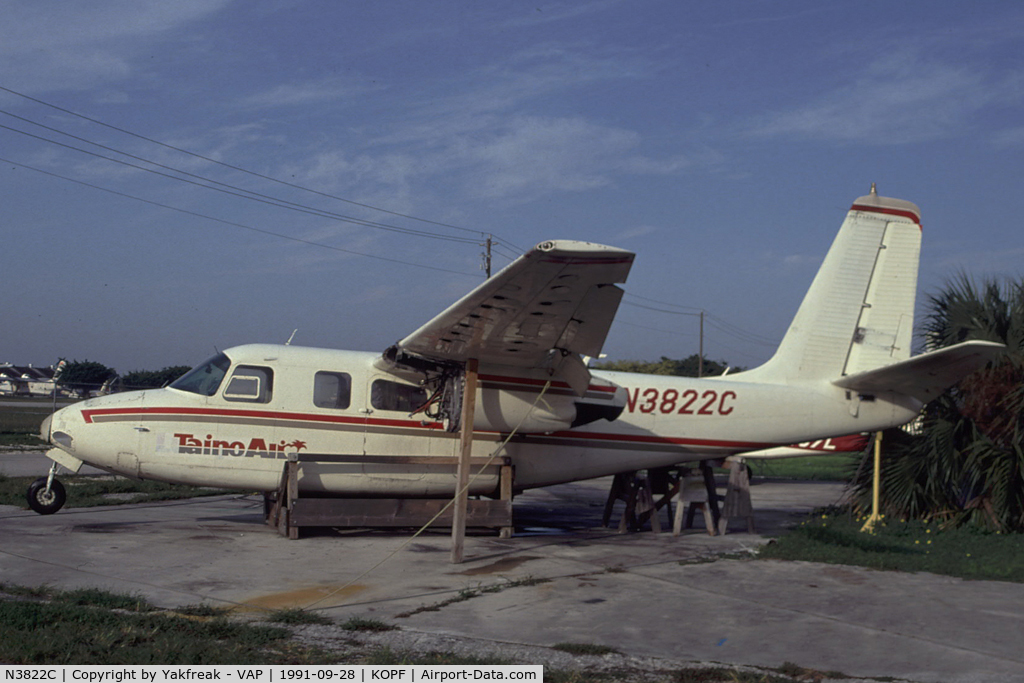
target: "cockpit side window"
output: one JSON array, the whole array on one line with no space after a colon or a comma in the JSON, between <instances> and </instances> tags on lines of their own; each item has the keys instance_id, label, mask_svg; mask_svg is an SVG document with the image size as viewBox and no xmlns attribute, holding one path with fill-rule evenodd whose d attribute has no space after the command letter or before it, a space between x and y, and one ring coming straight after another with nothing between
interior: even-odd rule
<instances>
[{"instance_id":1,"label":"cockpit side window","mask_svg":"<svg viewBox=\"0 0 1024 683\"><path fill-rule=\"evenodd\" d=\"M316 407L335 409L345 409L349 407L351 399L351 377L347 373L329 372L324 371L315 373L314 380L314 393L313 400Z\"/></svg>"},{"instance_id":2,"label":"cockpit side window","mask_svg":"<svg viewBox=\"0 0 1024 683\"><path fill-rule=\"evenodd\" d=\"M235 368L223 394L225 400L255 403L269 403L273 393L273 371L269 368L258 366L240 365Z\"/></svg>"},{"instance_id":3,"label":"cockpit side window","mask_svg":"<svg viewBox=\"0 0 1024 683\"><path fill-rule=\"evenodd\" d=\"M168 386L172 388L205 396L213 396L217 391L230 366L231 361L225 354L219 353L197 366Z\"/></svg>"},{"instance_id":4,"label":"cockpit side window","mask_svg":"<svg viewBox=\"0 0 1024 683\"><path fill-rule=\"evenodd\" d=\"M375 380L371 386L371 406L376 409L399 411L407 413L411 413L424 405L427 400L427 394L424 388L418 386L403 384L386 380Z\"/></svg>"}]
</instances>

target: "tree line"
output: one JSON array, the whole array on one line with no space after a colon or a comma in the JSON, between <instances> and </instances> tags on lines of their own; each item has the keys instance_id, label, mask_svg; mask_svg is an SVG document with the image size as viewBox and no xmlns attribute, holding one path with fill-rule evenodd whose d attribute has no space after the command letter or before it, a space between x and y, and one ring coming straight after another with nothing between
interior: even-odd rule
<instances>
[{"instance_id":1,"label":"tree line","mask_svg":"<svg viewBox=\"0 0 1024 683\"><path fill-rule=\"evenodd\" d=\"M731 366L724 360L716 361L704 357L701 364L701 357L697 354L693 354L683 359L673 359L663 356L657 361L625 360L604 362L595 364L593 368L601 370L690 377L702 376L707 377L724 375L728 372L740 372L746 368Z\"/></svg>"},{"instance_id":2,"label":"tree line","mask_svg":"<svg viewBox=\"0 0 1024 683\"><path fill-rule=\"evenodd\" d=\"M169 366L157 371L137 370L120 376L116 370L98 362L86 360L66 361L63 368L56 376L55 381L57 385L79 396L87 396L105 387L112 391L132 390L163 387L190 370L190 366Z\"/></svg>"}]
</instances>

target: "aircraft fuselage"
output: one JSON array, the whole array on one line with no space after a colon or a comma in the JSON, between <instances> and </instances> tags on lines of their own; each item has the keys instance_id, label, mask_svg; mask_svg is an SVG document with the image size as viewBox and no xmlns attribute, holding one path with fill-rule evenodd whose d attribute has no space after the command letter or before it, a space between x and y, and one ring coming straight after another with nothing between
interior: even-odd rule
<instances>
[{"instance_id":1,"label":"aircraft fuselage","mask_svg":"<svg viewBox=\"0 0 1024 683\"><path fill-rule=\"evenodd\" d=\"M303 455L301 490L357 496L443 496L454 492L454 469L414 460L419 456L458 459L460 434L446 430L442 421L415 411L428 396L413 377L380 370L379 354L269 345L249 345L227 350L219 363L201 365L169 388L122 393L88 400L58 411L46 426L59 450L50 451L51 458L73 467L78 461L128 476L199 485L265 491L277 488L289 453ZM921 404L904 396L856 396L825 381L786 385L744 382L743 375L705 379L595 371L587 395L578 398L564 383L498 366L480 368L473 439L473 456L506 455L515 467L515 488L519 490L627 471L712 458L847 433L869 431L906 422L917 414ZM493 467L472 482L471 494L490 494L498 484Z\"/></svg>"}]
</instances>

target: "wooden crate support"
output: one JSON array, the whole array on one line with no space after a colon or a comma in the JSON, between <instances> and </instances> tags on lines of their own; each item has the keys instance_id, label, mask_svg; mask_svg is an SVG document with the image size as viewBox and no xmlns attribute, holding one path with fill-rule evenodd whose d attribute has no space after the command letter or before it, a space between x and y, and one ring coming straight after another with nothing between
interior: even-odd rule
<instances>
[{"instance_id":1,"label":"wooden crate support","mask_svg":"<svg viewBox=\"0 0 1024 683\"><path fill-rule=\"evenodd\" d=\"M429 522L449 503L449 499L427 498L342 498L299 494L299 475L302 464L307 462L358 463L372 462L399 465L446 465L454 469L457 465L450 456L335 456L327 460L318 456L293 455L285 462L280 485L273 500L268 497L265 507L266 523L291 539L298 539L301 528L318 527L365 527L376 528L419 527ZM513 513L512 498L514 471L507 458L472 457L468 462L471 467L497 468L499 476L499 499L468 500L465 521L467 527L498 528L502 539L511 537L513 530ZM450 507L432 523L432 527L451 527L454 522L454 509Z\"/></svg>"}]
</instances>

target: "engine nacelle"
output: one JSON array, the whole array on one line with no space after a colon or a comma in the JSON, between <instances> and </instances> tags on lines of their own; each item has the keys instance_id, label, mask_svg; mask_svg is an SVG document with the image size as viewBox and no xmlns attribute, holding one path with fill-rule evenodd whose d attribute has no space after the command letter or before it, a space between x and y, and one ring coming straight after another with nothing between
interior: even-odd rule
<instances>
[{"instance_id":1,"label":"engine nacelle","mask_svg":"<svg viewBox=\"0 0 1024 683\"><path fill-rule=\"evenodd\" d=\"M548 433L578 427L600 419L615 420L624 410L626 403L626 389L605 380L593 378L585 395L579 398L565 383L552 381L550 385L543 379L498 376L481 374L474 419L474 429L507 433L515 430L519 433Z\"/></svg>"}]
</instances>

